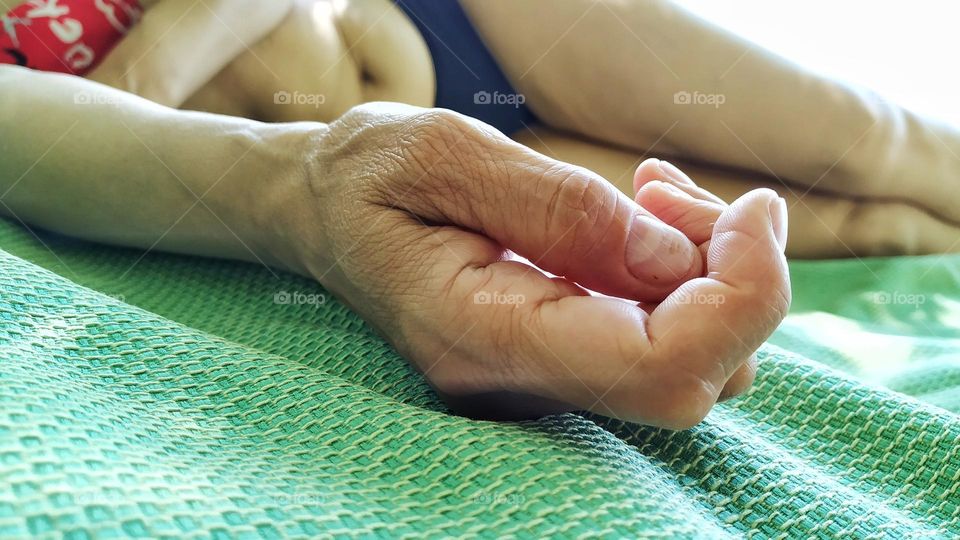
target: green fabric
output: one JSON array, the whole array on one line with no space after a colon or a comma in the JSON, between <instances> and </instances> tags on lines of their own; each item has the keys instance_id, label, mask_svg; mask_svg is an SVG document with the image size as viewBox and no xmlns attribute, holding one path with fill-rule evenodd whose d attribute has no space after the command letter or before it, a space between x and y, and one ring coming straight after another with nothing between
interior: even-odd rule
<instances>
[{"instance_id":1,"label":"green fabric","mask_svg":"<svg viewBox=\"0 0 960 540\"><path fill-rule=\"evenodd\" d=\"M956 537L960 528L960 256L794 263L795 312L761 353L758 380L747 396L719 405L697 429L675 433L572 413L514 425L473 421L450 415L418 376L353 314L337 302L283 303L281 293L323 294L313 282L250 265L102 247L45 234L38 237L20 225L3 221L0 232L0 537L107 538L116 536L246 538L329 535L391 536L736 537Z\"/></svg>"}]
</instances>

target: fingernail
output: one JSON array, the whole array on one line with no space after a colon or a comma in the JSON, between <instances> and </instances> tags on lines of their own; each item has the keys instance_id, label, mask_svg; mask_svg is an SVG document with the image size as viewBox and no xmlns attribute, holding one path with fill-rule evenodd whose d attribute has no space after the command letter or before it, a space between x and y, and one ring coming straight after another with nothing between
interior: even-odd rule
<instances>
[{"instance_id":1,"label":"fingernail","mask_svg":"<svg viewBox=\"0 0 960 540\"><path fill-rule=\"evenodd\" d=\"M695 185L695 183L684 173L678 168L669 162L661 160L658 165L661 171L667 178L676 182L691 185Z\"/></svg>"},{"instance_id":2,"label":"fingernail","mask_svg":"<svg viewBox=\"0 0 960 540\"><path fill-rule=\"evenodd\" d=\"M697 256L696 248L689 239L679 231L654 218L643 215L637 215L632 223L627 244L626 262L629 270L636 278L649 282L658 282L670 283L689 275Z\"/></svg>"},{"instance_id":3,"label":"fingernail","mask_svg":"<svg viewBox=\"0 0 960 540\"><path fill-rule=\"evenodd\" d=\"M771 223L775 237L780 247L781 251L785 251L788 234L788 212L785 199L779 197L770 203L769 207L769 211Z\"/></svg>"}]
</instances>

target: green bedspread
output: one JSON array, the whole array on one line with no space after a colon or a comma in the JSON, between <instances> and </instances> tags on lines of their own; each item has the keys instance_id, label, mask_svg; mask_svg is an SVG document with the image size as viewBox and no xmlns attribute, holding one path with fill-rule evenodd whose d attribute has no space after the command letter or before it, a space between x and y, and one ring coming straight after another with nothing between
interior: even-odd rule
<instances>
[{"instance_id":1,"label":"green bedspread","mask_svg":"<svg viewBox=\"0 0 960 540\"><path fill-rule=\"evenodd\" d=\"M115 536L249 538L292 536L429 536L780 537L957 537L960 526L960 256L792 263L796 305L789 319L762 352L758 380L747 396L719 405L697 429L675 433L572 413L516 425L473 421L448 414L425 383L353 314L306 280L251 265L100 247L51 235L36 237L19 225L0 220L0 537L48 536L80 539Z\"/></svg>"}]
</instances>

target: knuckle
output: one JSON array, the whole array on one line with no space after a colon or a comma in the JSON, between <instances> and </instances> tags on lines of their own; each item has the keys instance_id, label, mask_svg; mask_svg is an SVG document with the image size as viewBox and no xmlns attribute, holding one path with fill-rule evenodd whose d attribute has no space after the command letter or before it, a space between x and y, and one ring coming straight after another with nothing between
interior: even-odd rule
<instances>
[{"instance_id":1,"label":"knuckle","mask_svg":"<svg viewBox=\"0 0 960 540\"><path fill-rule=\"evenodd\" d=\"M557 185L550 202L548 217L552 220L570 225L589 218L599 199L595 185L591 179L575 170L567 171L567 172Z\"/></svg>"},{"instance_id":2,"label":"knuckle","mask_svg":"<svg viewBox=\"0 0 960 540\"><path fill-rule=\"evenodd\" d=\"M666 377L666 381L673 391L672 396L664 405L659 415L660 426L673 430L684 430L692 428L704 420L710 411L715 400L719 393L713 384L697 374L684 370L679 370Z\"/></svg>"},{"instance_id":3,"label":"knuckle","mask_svg":"<svg viewBox=\"0 0 960 540\"><path fill-rule=\"evenodd\" d=\"M725 303L729 303L732 309L751 310L758 318L767 319L774 324L778 324L787 316L792 301L791 296L791 289L789 278L785 276L763 280L759 280L746 284L741 285L736 289L725 294ZM767 321L757 320L758 323Z\"/></svg>"},{"instance_id":4,"label":"knuckle","mask_svg":"<svg viewBox=\"0 0 960 540\"><path fill-rule=\"evenodd\" d=\"M678 361L673 351L667 354L657 353L641 373L636 374L642 379L636 380L640 385L627 390L634 396L636 412L646 423L673 430L685 430L697 425L707 416L720 394L723 383L718 384L719 374L706 363L690 362L688 358ZM684 356L698 354L692 351ZM655 389L652 395L651 388Z\"/></svg>"},{"instance_id":5,"label":"knuckle","mask_svg":"<svg viewBox=\"0 0 960 540\"><path fill-rule=\"evenodd\" d=\"M682 431L690 429L700 424L706 417L709 412L709 408L703 409L683 409L682 412L676 413L665 418L661 424L662 427L675 431Z\"/></svg>"},{"instance_id":6,"label":"knuckle","mask_svg":"<svg viewBox=\"0 0 960 540\"><path fill-rule=\"evenodd\" d=\"M682 208L677 208L674 221L678 223L682 223L685 229L700 230L711 230L716 222L720 215L720 211L709 206L707 202Z\"/></svg>"},{"instance_id":7,"label":"knuckle","mask_svg":"<svg viewBox=\"0 0 960 540\"><path fill-rule=\"evenodd\" d=\"M439 108L430 108L422 111L415 116L418 123L431 129L448 130L456 130L464 128L469 122L460 114L447 109Z\"/></svg>"},{"instance_id":8,"label":"knuckle","mask_svg":"<svg viewBox=\"0 0 960 540\"><path fill-rule=\"evenodd\" d=\"M469 123L457 113L440 109L426 109L382 103L371 103L354 107L330 125L331 141L322 151L328 157L327 161L339 165L341 176L352 177L363 190L361 194L363 200L438 219L447 212L437 207L455 207L463 189L463 157L470 147L459 144Z\"/></svg>"},{"instance_id":9,"label":"knuckle","mask_svg":"<svg viewBox=\"0 0 960 540\"><path fill-rule=\"evenodd\" d=\"M471 128L468 121L456 113L445 109L428 109L411 117L408 121L412 141L423 145L440 154L446 153L467 135Z\"/></svg>"},{"instance_id":10,"label":"knuckle","mask_svg":"<svg viewBox=\"0 0 960 540\"><path fill-rule=\"evenodd\" d=\"M356 105L347 110L336 122L360 123L387 122L400 122L421 112L423 109L413 106L399 103L385 102L368 102Z\"/></svg>"},{"instance_id":11,"label":"knuckle","mask_svg":"<svg viewBox=\"0 0 960 540\"><path fill-rule=\"evenodd\" d=\"M720 395L720 399L723 400L738 396L744 393L751 387L755 380L757 371L757 364L755 355L751 355L738 369L725 385Z\"/></svg>"},{"instance_id":12,"label":"knuckle","mask_svg":"<svg viewBox=\"0 0 960 540\"><path fill-rule=\"evenodd\" d=\"M440 109L430 109L410 117L405 124L401 138L401 152L408 162L414 165L417 170L416 179L426 188L438 184L449 184L453 178L457 177L458 162L466 149L461 143L464 137L465 127L461 125L462 121L452 112Z\"/></svg>"},{"instance_id":13,"label":"knuckle","mask_svg":"<svg viewBox=\"0 0 960 540\"><path fill-rule=\"evenodd\" d=\"M412 117L408 123L402 154L416 170L415 179L418 194L429 198L431 209L439 218L456 222L478 223L477 207L493 205L492 197L496 194L489 184L497 184L496 179L504 177L499 168L503 157L495 150L498 141L471 119L444 109L429 109Z\"/></svg>"},{"instance_id":14,"label":"knuckle","mask_svg":"<svg viewBox=\"0 0 960 540\"><path fill-rule=\"evenodd\" d=\"M553 191L549 196L546 209L547 230L559 230L571 235L571 241L567 248L570 259L586 257L596 246L593 235L584 235L584 231L609 228L612 224L616 213L616 199L610 197L610 192L604 184L583 171L572 169L564 172L559 183L551 183Z\"/></svg>"}]
</instances>

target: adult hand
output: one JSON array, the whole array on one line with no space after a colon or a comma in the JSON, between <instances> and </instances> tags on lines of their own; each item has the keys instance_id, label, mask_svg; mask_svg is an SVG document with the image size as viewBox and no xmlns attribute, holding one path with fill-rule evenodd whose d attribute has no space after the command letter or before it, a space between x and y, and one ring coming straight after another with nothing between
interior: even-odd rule
<instances>
[{"instance_id":1,"label":"adult hand","mask_svg":"<svg viewBox=\"0 0 960 540\"><path fill-rule=\"evenodd\" d=\"M547 158L513 142L486 125L449 111L380 103L359 106L317 133L305 182L294 181L267 202L273 208L276 257L297 271L313 276L372 323L456 408L487 417L521 417L568 409L584 409L650 425L681 429L697 424L721 396L743 390L753 378L749 358L781 321L789 304L789 282L784 256L785 210L772 190L751 191L728 208L692 197L648 211L587 170ZM677 194L650 187L643 192L656 203Z\"/></svg>"}]
</instances>

